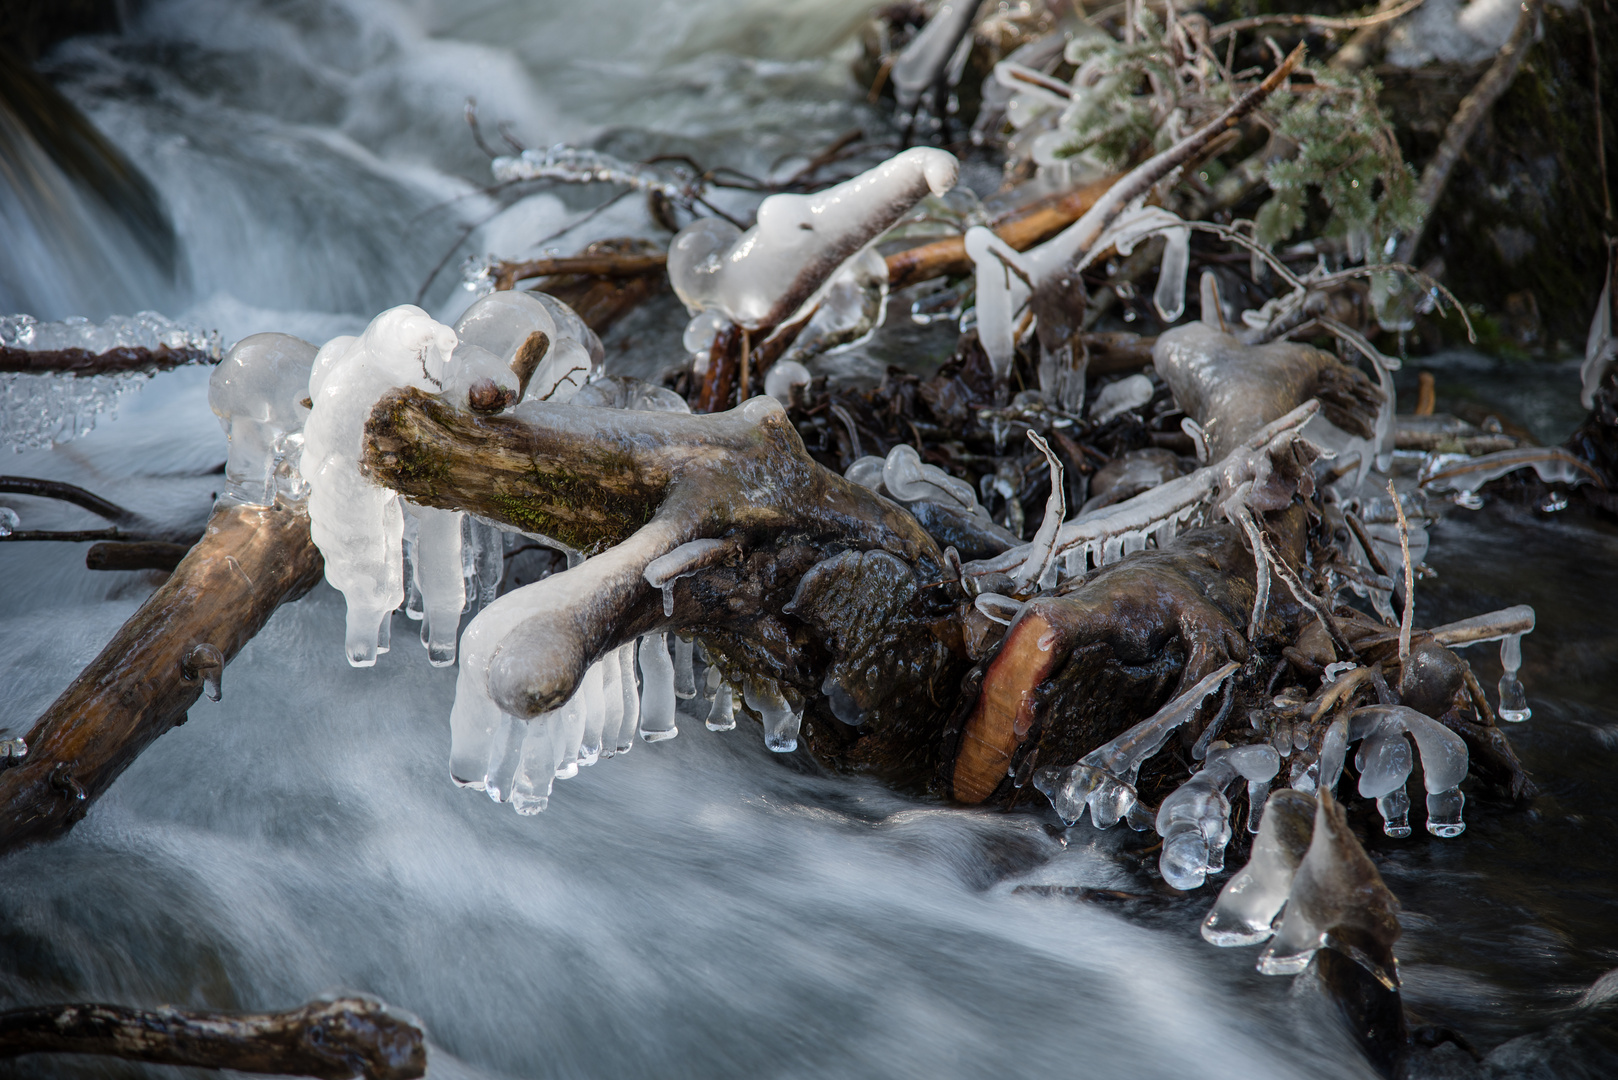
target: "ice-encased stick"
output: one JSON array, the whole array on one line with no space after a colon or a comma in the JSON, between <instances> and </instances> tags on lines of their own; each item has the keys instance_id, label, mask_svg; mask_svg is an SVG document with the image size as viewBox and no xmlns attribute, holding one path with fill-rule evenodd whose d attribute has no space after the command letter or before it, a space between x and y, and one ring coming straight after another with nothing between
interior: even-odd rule
<instances>
[{"instance_id":1,"label":"ice-encased stick","mask_svg":"<svg viewBox=\"0 0 1618 1080\"><path fill-rule=\"evenodd\" d=\"M432 666L447 666L455 661L457 633L466 598L462 562L462 514L429 507L411 507L411 512L419 522L413 562L414 577L421 593L425 615L422 636Z\"/></svg>"},{"instance_id":2,"label":"ice-encased stick","mask_svg":"<svg viewBox=\"0 0 1618 1080\"><path fill-rule=\"evenodd\" d=\"M1202 936L1213 945L1228 947L1258 944L1273 936L1275 922L1287 900L1298 867L1310 844L1316 810L1314 796L1288 788L1273 793L1265 804L1261 823L1248 864L1227 882L1201 927Z\"/></svg>"},{"instance_id":3,"label":"ice-encased stick","mask_svg":"<svg viewBox=\"0 0 1618 1080\"><path fill-rule=\"evenodd\" d=\"M882 473L882 482L890 496L899 501L907 503L925 499L940 501L970 512L978 505L976 495L969 483L953 476L937 466L922 462L916 448L901 442L892 449L885 460Z\"/></svg>"},{"instance_id":4,"label":"ice-encased stick","mask_svg":"<svg viewBox=\"0 0 1618 1080\"><path fill-rule=\"evenodd\" d=\"M1029 556L1013 579L1021 590L1035 583L1041 589L1053 588L1056 584L1056 563L1055 540L1064 521L1066 504L1063 466L1046 441L1030 428L1028 438L1046 457L1050 473L1051 492L1048 497L1044 516L1031 544Z\"/></svg>"},{"instance_id":5,"label":"ice-encased stick","mask_svg":"<svg viewBox=\"0 0 1618 1080\"><path fill-rule=\"evenodd\" d=\"M796 751L801 723L801 713L794 710L778 685L772 680L757 676L748 676L744 683L744 699L748 707L759 713L763 726L765 746L773 752L784 753Z\"/></svg>"},{"instance_id":6,"label":"ice-encased stick","mask_svg":"<svg viewBox=\"0 0 1618 1080\"><path fill-rule=\"evenodd\" d=\"M639 729L641 737L648 742L662 741L678 736L673 667L664 633L645 635L640 642L638 658L643 685Z\"/></svg>"}]
</instances>

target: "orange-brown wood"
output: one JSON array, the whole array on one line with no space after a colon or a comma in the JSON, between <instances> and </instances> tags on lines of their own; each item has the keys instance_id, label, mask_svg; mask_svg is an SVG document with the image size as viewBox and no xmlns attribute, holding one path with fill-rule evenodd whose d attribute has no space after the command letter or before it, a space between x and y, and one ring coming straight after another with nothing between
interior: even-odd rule
<instances>
[{"instance_id":1,"label":"orange-brown wood","mask_svg":"<svg viewBox=\"0 0 1618 1080\"><path fill-rule=\"evenodd\" d=\"M1067 654L1056 647L1057 628L1034 606L1029 607L1009 632L1002 649L986 670L978 702L964 730L953 773L953 793L956 801L975 805L987 799L1006 776L1015 751L1033 725L1034 691L1051 673L1056 662Z\"/></svg>"}]
</instances>

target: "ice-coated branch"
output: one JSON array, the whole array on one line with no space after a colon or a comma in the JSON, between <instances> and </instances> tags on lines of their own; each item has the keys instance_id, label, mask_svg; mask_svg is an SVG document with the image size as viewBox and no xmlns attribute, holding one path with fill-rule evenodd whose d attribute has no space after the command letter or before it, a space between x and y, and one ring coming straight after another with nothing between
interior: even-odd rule
<instances>
[{"instance_id":1,"label":"ice-coated branch","mask_svg":"<svg viewBox=\"0 0 1618 1080\"><path fill-rule=\"evenodd\" d=\"M187 660L199 647L216 650L222 667L258 632L280 604L299 597L319 579L323 562L310 539L308 514L300 507L221 506L214 511L205 533L162 586L155 591L26 734L27 757L0 773L0 853L33 841L47 839L72 827L147 745L181 721L203 692L203 681Z\"/></svg>"},{"instance_id":2,"label":"ice-coated branch","mask_svg":"<svg viewBox=\"0 0 1618 1080\"><path fill-rule=\"evenodd\" d=\"M302 1076L333 1080L362 1076L367 1080L415 1080L426 1072L425 1036L416 1021L371 998L340 997L277 1013L219 1013L165 1007L149 1010L106 1004L77 1004L28 1007L0 1013L0 1060L34 1053L64 1053L103 1056L133 1061L261 1074Z\"/></svg>"}]
</instances>

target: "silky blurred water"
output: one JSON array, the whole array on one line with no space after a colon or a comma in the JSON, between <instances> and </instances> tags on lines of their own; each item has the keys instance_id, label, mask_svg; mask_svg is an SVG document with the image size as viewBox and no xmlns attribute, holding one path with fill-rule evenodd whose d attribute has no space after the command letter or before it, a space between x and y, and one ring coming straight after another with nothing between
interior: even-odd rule
<instances>
[{"instance_id":1,"label":"silky blurred water","mask_svg":"<svg viewBox=\"0 0 1618 1080\"><path fill-rule=\"evenodd\" d=\"M366 671L342 660L342 598L323 585L277 615L224 674L224 697L152 745L66 839L0 860L0 1007L74 999L251 1009L288 1007L330 990L368 991L420 1016L430 1035L432 1076L813 1076L1349 1077L1371 1072L1343 1034L1292 995L1289 981L1255 974L1253 950L1214 950L1196 934L1212 893L1107 905L1013 891L1020 884L1073 885L1160 896L1141 866L1144 838L1078 829L1064 849L1039 813L1001 814L927 805L766 752L756 728L715 735L687 717L677 740L637 749L558 784L547 812L529 819L451 784L446 767L453 672L429 667L409 622L396 615L395 649ZM0 309L96 316L145 302L237 337L272 328L323 341L416 294L466 226L476 226L425 300L447 319L471 298L455 287L454 261L470 252L522 255L604 198L580 190L540 194L503 211L482 192L487 169L461 118L465 97L527 145L597 139L631 156L673 151L763 174L857 126L878 134L884 124L846 77L847 34L865 2L367 3L326 4L155 0L120 37L67 41L42 65L162 192L177 233L182 271L177 282L70 280L42 273L28 295L0 293ZM1400 952L1410 1006L1475 1041L1554 1074L1604 1075L1616 1061L1598 977L1618 965L1610 768L1618 738L1618 648L1609 614L1618 591L1618 536L1610 528L1492 507L1438 526L1418 612L1427 623L1527 601L1540 615L1523 653L1534 718L1509 733L1546 793L1526 811L1474 796L1462 840L1372 841L1372 853L1406 908ZM86 437L7 458L3 472L70 480L168 523L201 522L219 482L225 442L206 404L206 369L159 374ZM78 545L0 545L0 725L26 728L151 590L150 574L86 572ZM648 372L676 347L679 319L653 310L627 326L611 364ZM168 1076L175 1070L41 1056L6 1064L19 1076ZM657 235L631 199L554 242L569 249L602 235ZM28 528L82 527L79 511L9 496ZM1501 392L1532 397L1536 424L1577 388L1540 379ZM1498 664L1472 658L1487 684Z\"/></svg>"}]
</instances>

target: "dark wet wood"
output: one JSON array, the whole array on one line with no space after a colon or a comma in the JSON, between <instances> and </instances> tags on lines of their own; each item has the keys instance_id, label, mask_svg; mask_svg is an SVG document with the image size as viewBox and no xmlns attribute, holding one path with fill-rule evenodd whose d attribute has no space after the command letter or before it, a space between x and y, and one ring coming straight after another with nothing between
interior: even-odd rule
<instances>
[{"instance_id":1,"label":"dark wet wood","mask_svg":"<svg viewBox=\"0 0 1618 1080\"><path fill-rule=\"evenodd\" d=\"M0 1012L0 1060L36 1053L67 1053L104 1056L151 1063L338 1080L362 1075L367 1080L414 1080L426 1073L425 1035L415 1023L371 999L349 997L311 1003L297 1009L277 1013L235 1014L162 1008L150 1010L103 1004L77 1004L34 1007Z\"/></svg>"},{"instance_id":2,"label":"dark wet wood","mask_svg":"<svg viewBox=\"0 0 1618 1080\"><path fill-rule=\"evenodd\" d=\"M84 376L132 372L156 372L192 364L213 364L217 359L204 350L185 349L130 347L118 348L98 353L76 348L32 351L0 345L0 372L32 374L60 373Z\"/></svg>"},{"instance_id":3,"label":"dark wet wood","mask_svg":"<svg viewBox=\"0 0 1618 1080\"><path fill-rule=\"evenodd\" d=\"M201 679L186 677L186 656L204 643L218 649L227 664L259 630L280 604L303 595L320 577L324 564L310 537L307 512L280 508L228 507L215 510L203 535L163 586L155 591L26 734L27 756L0 773L0 853L61 834L83 818L89 807L151 742L181 722L204 689Z\"/></svg>"}]
</instances>

